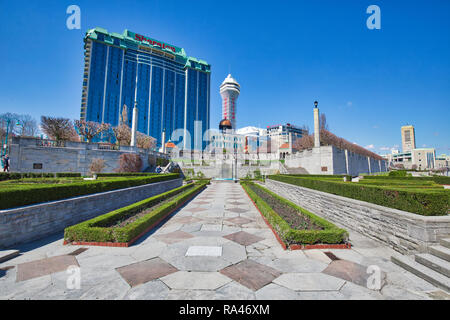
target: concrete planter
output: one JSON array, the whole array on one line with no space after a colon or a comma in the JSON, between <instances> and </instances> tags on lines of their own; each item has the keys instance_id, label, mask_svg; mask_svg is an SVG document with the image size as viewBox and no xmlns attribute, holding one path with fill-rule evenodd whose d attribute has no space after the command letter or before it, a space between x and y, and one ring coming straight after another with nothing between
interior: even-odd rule
<instances>
[{"instance_id":1,"label":"concrete planter","mask_svg":"<svg viewBox=\"0 0 450 320\"><path fill-rule=\"evenodd\" d=\"M0 248L7 248L14 245L30 242L62 231L67 227L97 216L165 192L182 185L182 179L176 179L156 183L99 193L62 200L44 203L12 209L4 210L0 210Z\"/></svg>"},{"instance_id":2,"label":"concrete planter","mask_svg":"<svg viewBox=\"0 0 450 320\"><path fill-rule=\"evenodd\" d=\"M404 254L410 254L428 251L428 247L439 244L439 240L450 236L450 216L423 216L366 202L335 195L285 183L273 180L267 179L265 185L268 189L318 215L347 228L352 229L381 242Z\"/></svg>"}]
</instances>

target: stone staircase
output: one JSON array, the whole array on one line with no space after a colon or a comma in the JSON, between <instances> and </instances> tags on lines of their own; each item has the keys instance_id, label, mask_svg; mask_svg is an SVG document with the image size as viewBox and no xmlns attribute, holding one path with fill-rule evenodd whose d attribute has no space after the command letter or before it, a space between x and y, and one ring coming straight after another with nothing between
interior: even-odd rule
<instances>
[{"instance_id":1,"label":"stone staircase","mask_svg":"<svg viewBox=\"0 0 450 320\"><path fill-rule=\"evenodd\" d=\"M284 164L280 162L280 173L283 174L309 174L307 170L301 167L295 168L288 167Z\"/></svg>"},{"instance_id":2,"label":"stone staircase","mask_svg":"<svg viewBox=\"0 0 450 320\"><path fill-rule=\"evenodd\" d=\"M450 238L440 240L440 245L438 245L429 247L429 253L422 253L414 255L414 260L410 257L400 255L391 257L391 261L421 278L442 289L450 293Z\"/></svg>"}]
</instances>

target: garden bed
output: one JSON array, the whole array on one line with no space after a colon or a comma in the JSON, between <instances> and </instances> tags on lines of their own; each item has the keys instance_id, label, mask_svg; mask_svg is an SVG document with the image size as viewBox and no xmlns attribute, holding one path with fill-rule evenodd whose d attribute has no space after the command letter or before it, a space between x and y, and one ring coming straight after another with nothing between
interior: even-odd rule
<instances>
[{"instance_id":1,"label":"garden bed","mask_svg":"<svg viewBox=\"0 0 450 320\"><path fill-rule=\"evenodd\" d=\"M241 184L248 195L260 212L266 222L272 230L284 248L288 247L292 250L299 249L326 248L351 248L347 241L348 237L348 233L344 230L304 209L260 186L251 182L242 182Z\"/></svg>"},{"instance_id":2,"label":"garden bed","mask_svg":"<svg viewBox=\"0 0 450 320\"><path fill-rule=\"evenodd\" d=\"M146 233L156 226L165 219L172 213L200 192L206 187L206 183L192 183L169 191L122 208L70 227L66 228L64 234L64 244L82 245L112 246L117 247L128 247Z\"/></svg>"},{"instance_id":3,"label":"garden bed","mask_svg":"<svg viewBox=\"0 0 450 320\"><path fill-rule=\"evenodd\" d=\"M90 181L84 181L80 178L56 179L28 179L9 181L4 181L0 183L0 210L20 207L22 206L52 201L66 199L91 194L121 189L153 183L175 179L179 178L179 174L166 174L162 175L157 175L137 177L128 177L106 178ZM81 181L73 181L79 179Z\"/></svg>"}]
</instances>

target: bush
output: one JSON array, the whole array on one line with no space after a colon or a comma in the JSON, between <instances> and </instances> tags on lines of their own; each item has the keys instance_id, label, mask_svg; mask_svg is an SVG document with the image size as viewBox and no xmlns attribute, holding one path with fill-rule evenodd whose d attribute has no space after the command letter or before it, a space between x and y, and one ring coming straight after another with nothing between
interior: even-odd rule
<instances>
[{"instance_id":1,"label":"bush","mask_svg":"<svg viewBox=\"0 0 450 320\"><path fill-rule=\"evenodd\" d=\"M320 191L368 202L417 214L429 216L440 215L447 215L450 208L450 192L443 189L432 189L408 188L385 186L377 186L355 183L347 183L335 180L313 179L304 177L281 175L273 175L267 177L270 179Z\"/></svg>"},{"instance_id":2,"label":"bush","mask_svg":"<svg viewBox=\"0 0 450 320\"><path fill-rule=\"evenodd\" d=\"M109 180L91 181L85 181L67 184L51 184L43 185L39 184L31 186L27 185L14 188L0 189L0 209L8 209L33 204L63 199L90 194L120 189L147 184L179 178L179 174L166 174L162 175L149 176L130 178L118 178Z\"/></svg>"},{"instance_id":3,"label":"bush","mask_svg":"<svg viewBox=\"0 0 450 320\"><path fill-rule=\"evenodd\" d=\"M168 165L170 161L168 159L162 158L157 158L156 161L156 166L159 166L164 167Z\"/></svg>"},{"instance_id":4,"label":"bush","mask_svg":"<svg viewBox=\"0 0 450 320\"><path fill-rule=\"evenodd\" d=\"M0 172L0 181L11 180L16 180L26 178L46 178L63 177L81 177L81 173L28 173L6 172Z\"/></svg>"},{"instance_id":5,"label":"bush","mask_svg":"<svg viewBox=\"0 0 450 320\"><path fill-rule=\"evenodd\" d=\"M144 172L126 172L122 173L98 173L97 176L100 177L118 177L135 176L149 176L156 175L156 173Z\"/></svg>"},{"instance_id":6,"label":"bush","mask_svg":"<svg viewBox=\"0 0 450 320\"><path fill-rule=\"evenodd\" d=\"M406 177L407 175L407 171L405 170L393 170L395 171L390 171L388 175L388 176L393 177Z\"/></svg>"},{"instance_id":7,"label":"bush","mask_svg":"<svg viewBox=\"0 0 450 320\"><path fill-rule=\"evenodd\" d=\"M56 173L56 177L58 178L65 177L81 177L81 173L76 173L69 172L65 173Z\"/></svg>"},{"instance_id":8,"label":"bush","mask_svg":"<svg viewBox=\"0 0 450 320\"><path fill-rule=\"evenodd\" d=\"M91 173L96 174L100 173L104 168L105 166L105 161L102 159L98 158L94 158L91 163L89 168Z\"/></svg>"},{"instance_id":9,"label":"bush","mask_svg":"<svg viewBox=\"0 0 450 320\"><path fill-rule=\"evenodd\" d=\"M197 185L191 184L180 187L122 208L70 227L66 228L64 234L65 241L72 242L76 241L95 242L107 242L126 243L133 240L155 223L205 188L205 183ZM137 219L133 222L123 227L108 227L118 221L125 219L146 209L148 209L165 200L178 194L178 196L145 215Z\"/></svg>"},{"instance_id":10,"label":"bush","mask_svg":"<svg viewBox=\"0 0 450 320\"><path fill-rule=\"evenodd\" d=\"M128 172L139 172L142 170L143 162L139 154L130 154L126 153L119 156L119 167L117 171L120 173Z\"/></svg>"},{"instance_id":11,"label":"bush","mask_svg":"<svg viewBox=\"0 0 450 320\"><path fill-rule=\"evenodd\" d=\"M258 185L251 182L242 182L241 184L262 213L280 237L287 245L296 244L315 244L319 243L338 244L345 242L348 238L348 232L323 219L268 190ZM282 218L260 197L248 186L252 186L262 190L284 204L296 209L299 213L308 217L315 224L321 226L324 230L298 230L291 228L287 222Z\"/></svg>"}]
</instances>

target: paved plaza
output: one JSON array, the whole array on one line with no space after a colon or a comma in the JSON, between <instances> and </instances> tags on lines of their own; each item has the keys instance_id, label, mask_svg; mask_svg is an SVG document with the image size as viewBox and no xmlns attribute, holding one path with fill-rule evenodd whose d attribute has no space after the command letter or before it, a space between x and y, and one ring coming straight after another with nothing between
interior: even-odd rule
<instances>
[{"instance_id":1,"label":"paved plaza","mask_svg":"<svg viewBox=\"0 0 450 320\"><path fill-rule=\"evenodd\" d=\"M390 258L395 252L387 247L356 232L349 230L352 249L338 249L295 251L283 250L255 207L239 184L228 182L213 182L210 186L158 227L141 238L139 242L128 248L121 248L86 246L64 246L62 234L57 235L19 247L22 255L0 264L0 299L234 299L241 300L270 299L289 300L306 299L450 299L448 294L390 262ZM380 268L381 290L370 290L366 284L372 283L368 271ZM76 273L76 269L80 271L80 288L70 289L71 279Z\"/></svg>"}]
</instances>

